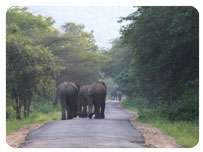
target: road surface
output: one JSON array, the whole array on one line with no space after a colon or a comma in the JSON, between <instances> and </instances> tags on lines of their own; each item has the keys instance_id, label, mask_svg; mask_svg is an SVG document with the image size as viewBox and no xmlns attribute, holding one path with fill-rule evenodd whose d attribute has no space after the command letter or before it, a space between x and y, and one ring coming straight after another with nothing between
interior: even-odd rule
<instances>
[{"instance_id":1,"label":"road surface","mask_svg":"<svg viewBox=\"0 0 203 152\"><path fill-rule=\"evenodd\" d=\"M30 132L26 138L25 144L21 147L30 148L135 148L142 147L141 144L144 143L144 139L141 133L135 128L130 124L129 118L134 117L133 115L126 112L122 109L116 106L117 102L107 102L106 105L105 115L105 119L101 119L77 118L70 120L58 120L50 122L39 128L35 130Z\"/></svg>"}]
</instances>

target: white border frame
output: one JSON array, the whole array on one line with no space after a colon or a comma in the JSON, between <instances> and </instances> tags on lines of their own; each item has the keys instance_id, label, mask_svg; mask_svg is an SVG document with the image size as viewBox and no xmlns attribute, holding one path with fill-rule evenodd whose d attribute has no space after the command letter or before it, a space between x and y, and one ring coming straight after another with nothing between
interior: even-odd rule
<instances>
[{"instance_id":1,"label":"white border frame","mask_svg":"<svg viewBox=\"0 0 203 152\"><path fill-rule=\"evenodd\" d=\"M6 98L6 13L7 9L13 6L192 6L196 8L199 12L200 22L200 26L198 27L202 27L202 17L203 11L201 8L202 4L201 0L6 0L6 2L2 0L0 8L0 49L1 47L0 54L0 100L1 104L0 109L0 135L1 135L0 139L0 143L1 151L7 151L5 152L16 151L27 151L31 152L36 151L56 151L78 151L83 150L81 151L95 152L95 149L97 152L104 151L123 152L123 150L130 152L134 152L137 151L141 152L150 151L185 151L183 152L193 151L195 152L200 150L202 143L202 133L201 129L202 123L201 118L200 120L199 129L200 136L199 139L199 143L195 147L191 148L124 148L126 149L120 148L93 148L89 149L85 148L86 149L68 148L31 148L27 149L17 148L12 148L6 144L6 138ZM202 76L202 71L200 67L200 96L199 101L202 99L202 84L201 80ZM200 29L200 37L199 42L200 45L199 51L202 47L202 32L201 28ZM200 118L202 117L202 103L200 101ZM202 67L202 62L200 59L200 65L198 66ZM199 52L201 58L202 58L202 54L200 50Z\"/></svg>"}]
</instances>

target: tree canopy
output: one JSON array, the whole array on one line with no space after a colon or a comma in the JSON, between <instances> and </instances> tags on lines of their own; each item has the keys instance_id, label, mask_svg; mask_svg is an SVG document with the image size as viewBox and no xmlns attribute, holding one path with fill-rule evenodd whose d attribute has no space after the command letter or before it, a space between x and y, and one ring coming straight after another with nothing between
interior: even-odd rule
<instances>
[{"instance_id":1,"label":"tree canopy","mask_svg":"<svg viewBox=\"0 0 203 152\"><path fill-rule=\"evenodd\" d=\"M62 26L63 32L53 27L55 21L50 17L44 17L40 15L36 16L26 10L27 8L12 7L7 12L7 19L6 23L7 33L6 46L7 48L6 59L7 87L7 97L13 100L11 103L16 112L16 118L20 119L21 108L24 107L24 117L29 116L29 109L32 99L40 95L51 94L59 83L69 80L74 80L81 84L86 84L98 80L100 76L100 67L106 62L111 59L107 56L100 53L94 39L93 32L88 32L84 31L84 25L77 25L77 24L68 22Z\"/></svg>"},{"instance_id":2,"label":"tree canopy","mask_svg":"<svg viewBox=\"0 0 203 152\"><path fill-rule=\"evenodd\" d=\"M6 42L7 51L6 56L7 92L8 103L16 112L16 118L20 119L22 107L25 117L29 116L29 108L34 98L43 97L52 100L56 90L56 86L62 82L69 80L77 81L81 85L88 84L101 79L101 78L111 85L120 89L128 98L142 97L147 100L144 106L156 109L161 109L162 114L167 116L171 120L188 120L197 119L199 114L199 29L199 15L196 9L192 7L137 7L136 11L126 17L121 17L119 22L126 21L130 23L120 29L121 36L112 42L112 48L109 50L101 49L96 45L93 31L87 32L83 24L77 24L68 21L61 27L62 31L53 27L55 21L50 17L44 17L41 15L35 15L27 11L27 8L12 7L7 11L6 26L7 33ZM113 79L116 84L112 83L112 77Z\"/></svg>"},{"instance_id":3,"label":"tree canopy","mask_svg":"<svg viewBox=\"0 0 203 152\"><path fill-rule=\"evenodd\" d=\"M192 7L138 7L138 10L126 17L121 18L119 22L128 21L131 23L121 29L121 36L118 40L114 41L113 46L109 53L113 60L110 62L110 69L105 67L106 74L108 75L108 71L112 69L112 73L109 76L113 76L115 81L117 82L119 86L129 97L142 96L148 99L149 103L148 104L149 107L169 106L168 115L172 120L179 119L191 119L198 117L199 75L199 16L197 10Z\"/></svg>"}]
</instances>

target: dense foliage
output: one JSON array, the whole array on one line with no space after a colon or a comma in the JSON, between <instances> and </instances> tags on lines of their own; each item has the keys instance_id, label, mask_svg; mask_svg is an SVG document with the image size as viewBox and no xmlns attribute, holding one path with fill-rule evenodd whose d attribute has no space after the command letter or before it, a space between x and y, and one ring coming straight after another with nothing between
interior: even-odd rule
<instances>
[{"instance_id":1,"label":"dense foliage","mask_svg":"<svg viewBox=\"0 0 203 152\"><path fill-rule=\"evenodd\" d=\"M101 53L95 43L93 32L84 32L84 25L78 25L68 22L62 26L63 30L62 32L52 26L54 24L54 20L50 17L46 18L40 15L37 16L27 11L27 8L12 7L7 12L7 16L6 25L7 31L6 48L7 46L6 61L7 87L7 118L12 117L15 110L16 114L16 118L21 119L21 110L23 107L24 117L29 116L31 102L37 102L36 98L38 99L42 97L53 101L56 87L61 82L69 80L74 80L81 84L88 84L100 78L100 67L106 62L111 60L108 56Z\"/></svg>"},{"instance_id":2,"label":"dense foliage","mask_svg":"<svg viewBox=\"0 0 203 152\"><path fill-rule=\"evenodd\" d=\"M37 105L39 101L52 101L54 97L56 86L60 83L67 80L74 80L78 82L82 85L91 83L102 78L107 84L109 90L117 87L133 101L133 98L141 98L145 100L134 101L139 105L146 108L151 108L161 115L166 117L171 120L191 120L198 119L199 113L199 16L197 11L192 7L138 7L134 13L120 19L120 22L126 21L130 24L121 28L121 37L113 40L111 50L100 50L95 43L93 32L85 32L85 25L66 22L62 27L62 32L52 26L55 21L50 17L37 16L27 11L27 8L11 7L7 13L7 20L6 24L7 32L6 47L7 45L6 62L7 86L7 118L14 117L20 119L23 107L24 117L29 116L31 103ZM113 83L112 78L117 83Z\"/></svg>"},{"instance_id":3,"label":"dense foliage","mask_svg":"<svg viewBox=\"0 0 203 152\"><path fill-rule=\"evenodd\" d=\"M162 110L162 114L166 116L171 120L189 120L198 119L199 111L199 15L196 9L192 7L139 7L135 12L126 17L121 18L120 22L124 21L128 21L131 23L121 29L121 35L120 39L114 41L113 46L109 53L113 60L109 64L110 66L104 68L105 73L109 76L113 77L123 92L131 98L135 98L137 95L147 99L148 102L143 103L146 107ZM113 71L109 75L109 70Z\"/></svg>"}]
</instances>

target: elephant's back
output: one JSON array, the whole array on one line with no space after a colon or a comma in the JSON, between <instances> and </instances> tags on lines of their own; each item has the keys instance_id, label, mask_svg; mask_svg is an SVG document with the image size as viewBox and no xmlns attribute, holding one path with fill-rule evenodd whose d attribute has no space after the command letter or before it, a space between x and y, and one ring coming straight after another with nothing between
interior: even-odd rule
<instances>
[{"instance_id":1,"label":"elephant's back","mask_svg":"<svg viewBox=\"0 0 203 152\"><path fill-rule=\"evenodd\" d=\"M94 93L94 95L99 96L105 96L106 94L106 88L102 85L96 85L93 87Z\"/></svg>"},{"instance_id":2,"label":"elephant's back","mask_svg":"<svg viewBox=\"0 0 203 152\"><path fill-rule=\"evenodd\" d=\"M68 96L77 95L78 93L78 92L77 88L71 85L67 84L68 85L63 85L62 87L58 88L58 93L60 96L64 96L64 97Z\"/></svg>"}]
</instances>

